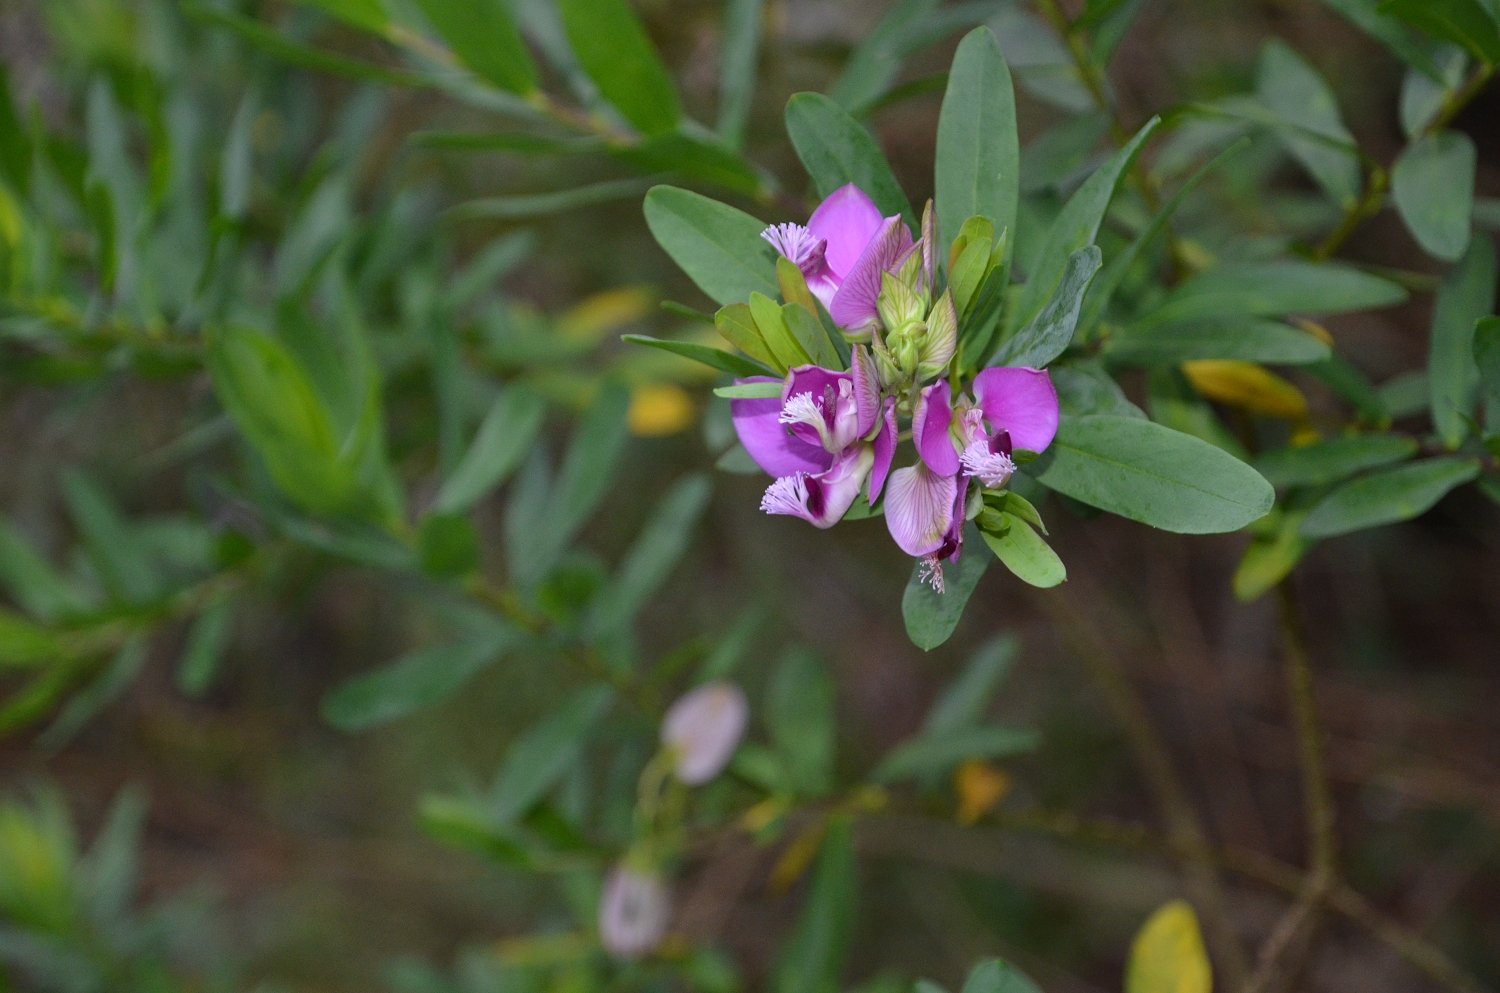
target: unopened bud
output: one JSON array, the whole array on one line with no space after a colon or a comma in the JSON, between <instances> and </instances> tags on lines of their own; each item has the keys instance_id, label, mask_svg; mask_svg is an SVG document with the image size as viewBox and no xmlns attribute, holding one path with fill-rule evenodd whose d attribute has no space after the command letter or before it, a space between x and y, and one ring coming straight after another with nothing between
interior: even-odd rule
<instances>
[{"instance_id":1,"label":"unopened bud","mask_svg":"<svg viewBox=\"0 0 1500 993\"><path fill-rule=\"evenodd\" d=\"M659 945L665 934L670 913L670 899L661 878L654 874L619 865L612 870L606 881L599 905L598 926L601 943L610 954L620 959L637 959L650 953Z\"/></svg>"},{"instance_id":2,"label":"unopened bud","mask_svg":"<svg viewBox=\"0 0 1500 993\"><path fill-rule=\"evenodd\" d=\"M748 717L748 702L739 687L729 682L712 682L696 688L675 701L664 716L661 731L661 742L674 753L674 774L685 784L695 786L708 782L718 775L730 761L744 731Z\"/></svg>"}]
</instances>

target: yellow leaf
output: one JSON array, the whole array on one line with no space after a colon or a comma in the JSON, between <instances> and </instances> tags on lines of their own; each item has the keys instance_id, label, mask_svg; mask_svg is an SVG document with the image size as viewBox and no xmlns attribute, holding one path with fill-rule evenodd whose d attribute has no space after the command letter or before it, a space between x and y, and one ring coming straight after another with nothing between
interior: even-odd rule
<instances>
[{"instance_id":1,"label":"yellow leaf","mask_svg":"<svg viewBox=\"0 0 1500 993\"><path fill-rule=\"evenodd\" d=\"M1336 342L1330 332L1320 324L1311 320L1303 318L1294 318L1289 322L1299 329L1332 348L1336 346Z\"/></svg>"},{"instance_id":2,"label":"yellow leaf","mask_svg":"<svg viewBox=\"0 0 1500 993\"><path fill-rule=\"evenodd\" d=\"M790 889L804 873L818 853L826 828L825 822L820 821L806 830L787 846L771 872L767 886L774 893L783 893Z\"/></svg>"},{"instance_id":3,"label":"yellow leaf","mask_svg":"<svg viewBox=\"0 0 1500 993\"><path fill-rule=\"evenodd\" d=\"M1295 420L1305 419L1308 412L1307 400L1293 384L1255 363L1233 360L1197 360L1183 363L1182 371L1196 391L1205 398L1267 416Z\"/></svg>"},{"instance_id":4,"label":"yellow leaf","mask_svg":"<svg viewBox=\"0 0 1500 993\"><path fill-rule=\"evenodd\" d=\"M988 812L1010 791L1010 779L1005 773L984 760L972 759L959 766L954 775L954 786L959 798L959 808L955 819L962 825L968 826L975 823Z\"/></svg>"},{"instance_id":5,"label":"yellow leaf","mask_svg":"<svg viewBox=\"0 0 1500 993\"><path fill-rule=\"evenodd\" d=\"M652 384L638 387L633 392L627 416L628 427L633 435L645 437L667 436L680 432L693 423L695 413L691 397L681 387L670 384Z\"/></svg>"},{"instance_id":6,"label":"yellow leaf","mask_svg":"<svg viewBox=\"0 0 1500 993\"><path fill-rule=\"evenodd\" d=\"M650 312L654 303L654 296L642 287L623 287L592 295L558 317L555 326L556 333L562 338L583 341L599 341L609 332L639 320Z\"/></svg>"},{"instance_id":7,"label":"yellow leaf","mask_svg":"<svg viewBox=\"0 0 1500 993\"><path fill-rule=\"evenodd\" d=\"M1212 993L1212 973L1195 914L1189 904L1180 899L1164 905L1152 914L1135 938L1126 971L1125 993Z\"/></svg>"}]
</instances>

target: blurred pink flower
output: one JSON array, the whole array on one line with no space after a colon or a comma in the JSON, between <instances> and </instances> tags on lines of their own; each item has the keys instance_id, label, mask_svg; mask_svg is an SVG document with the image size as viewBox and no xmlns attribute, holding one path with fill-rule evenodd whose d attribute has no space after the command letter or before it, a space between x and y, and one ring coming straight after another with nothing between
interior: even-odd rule
<instances>
[{"instance_id":1,"label":"blurred pink flower","mask_svg":"<svg viewBox=\"0 0 1500 993\"><path fill-rule=\"evenodd\" d=\"M611 955L623 959L638 959L652 952L660 943L666 931L670 912L670 898L661 878L653 873L643 872L618 864L607 878L599 905L598 928L602 944Z\"/></svg>"},{"instance_id":2,"label":"blurred pink flower","mask_svg":"<svg viewBox=\"0 0 1500 993\"><path fill-rule=\"evenodd\" d=\"M661 742L672 750L675 758L674 773L679 780L690 786L701 785L715 778L728 764L744 732L748 717L748 705L743 691L736 684L719 681L699 686L676 700L667 711L661 727Z\"/></svg>"}]
</instances>

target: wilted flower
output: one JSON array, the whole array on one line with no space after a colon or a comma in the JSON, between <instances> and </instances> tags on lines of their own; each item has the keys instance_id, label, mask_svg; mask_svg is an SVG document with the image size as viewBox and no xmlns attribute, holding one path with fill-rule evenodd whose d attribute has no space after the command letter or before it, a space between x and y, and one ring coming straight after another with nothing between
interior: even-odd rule
<instances>
[{"instance_id":1,"label":"wilted flower","mask_svg":"<svg viewBox=\"0 0 1500 993\"><path fill-rule=\"evenodd\" d=\"M636 959L648 954L659 945L666 931L670 912L670 899L664 883L658 875L621 864L616 866L607 878L599 905L598 926L601 943L610 954L623 959Z\"/></svg>"},{"instance_id":2,"label":"wilted flower","mask_svg":"<svg viewBox=\"0 0 1500 993\"><path fill-rule=\"evenodd\" d=\"M699 686L676 700L667 711L661 727L661 742L673 752L675 776L685 784L695 786L708 782L718 775L728 764L744 732L748 716L748 705L743 691L733 683L718 681Z\"/></svg>"},{"instance_id":3,"label":"wilted flower","mask_svg":"<svg viewBox=\"0 0 1500 993\"><path fill-rule=\"evenodd\" d=\"M813 294L824 304L836 324L853 335L866 331L878 318L877 304L883 273L896 271L911 254L914 247L911 234L899 216L883 217L870 198L851 183L831 193L811 216L807 225L783 224L770 226L761 234L783 256L798 266Z\"/></svg>"}]
</instances>

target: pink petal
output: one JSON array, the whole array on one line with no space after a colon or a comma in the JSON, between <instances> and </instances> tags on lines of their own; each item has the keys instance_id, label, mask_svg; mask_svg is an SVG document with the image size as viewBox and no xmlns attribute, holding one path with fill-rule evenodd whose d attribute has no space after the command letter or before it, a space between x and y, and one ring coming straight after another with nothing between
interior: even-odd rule
<instances>
[{"instance_id":1,"label":"pink petal","mask_svg":"<svg viewBox=\"0 0 1500 993\"><path fill-rule=\"evenodd\" d=\"M927 466L940 475L950 476L958 473L960 459L950 439L950 426L952 418L949 387L946 382L940 381L922 389L912 417L913 441L920 456Z\"/></svg>"},{"instance_id":2,"label":"pink petal","mask_svg":"<svg viewBox=\"0 0 1500 993\"><path fill-rule=\"evenodd\" d=\"M831 193L814 212L807 226L816 238L826 240L825 260L837 283L841 282L852 269L869 241L880 229L883 219L878 209L864 193L851 183Z\"/></svg>"},{"instance_id":3,"label":"pink petal","mask_svg":"<svg viewBox=\"0 0 1500 993\"><path fill-rule=\"evenodd\" d=\"M873 507L879 497L890 470L898 440L898 429L895 410L895 398L887 398L885 402L883 424L873 443L874 461L870 476L869 495L869 503Z\"/></svg>"},{"instance_id":4,"label":"pink petal","mask_svg":"<svg viewBox=\"0 0 1500 993\"><path fill-rule=\"evenodd\" d=\"M849 445L826 472L815 474L800 473L778 479L767 488L760 505L765 513L797 516L823 529L831 527L842 519L857 498L873 463L873 454L870 444Z\"/></svg>"},{"instance_id":5,"label":"pink petal","mask_svg":"<svg viewBox=\"0 0 1500 993\"><path fill-rule=\"evenodd\" d=\"M983 370L974 379L974 394L992 431L1007 430L1014 447L1039 452L1049 445L1056 433L1059 417L1057 395L1047 371L1031 368L1013 368L997 367Z\"/></svg>"},{"instance_id":6,"label":"pink petal","mask_svg":"<svg viewBox=\"0 0 1500 993\"><path fill-rule=\"evenodd\" d=\"M898 268L901 260L913 250L911 234L898 215L885 219L880 230L869 242L843 281L829 309L835 324L842 328L861 328L878 318L877 301L881 286L881 274Z\"/></svg>"},{"instance_id":7,"label":"pink petal","mask_svg":"<svg viewBox=\"0 0 1500 993\"><path fill-rule=\"evenodd\" d=\"M953 519L953 508L957 486L955 477L938 475L921 462L914 466L898 469L890 475L885 501L885 516L889 531L897 545L908 554L917 557L928 556L942 547Z\"/></svg>"},{"instance_id":8,"label":"pink petal","mask_svg":"<svg viewBox=\"0 0 1500 993\"><path fill-rule=\"evenodd\" d=\"M880 389L877 371L871 358L863 345L856 344L852 349L851 364L855 397L858 413L858 435L862 438L866 437L874 427L880 412Z\"/></svg>"},{"instance_id":9,"label":"pink petal","mask_svg":"<svg viewBox=\"0 0 1500 993\"><path fill-rule=\"evenodd\" d=\"M783 401L776 398L731 400L731 415L739 440L756 464L773 477L791 476L799 472L816 473L826 470L832 462L832 456L817 443L810 444L792 435L779 421ZM779 382L771 377L752 377L736 381L736 385L757 382Z\"/></svg>"}]
</instances>

